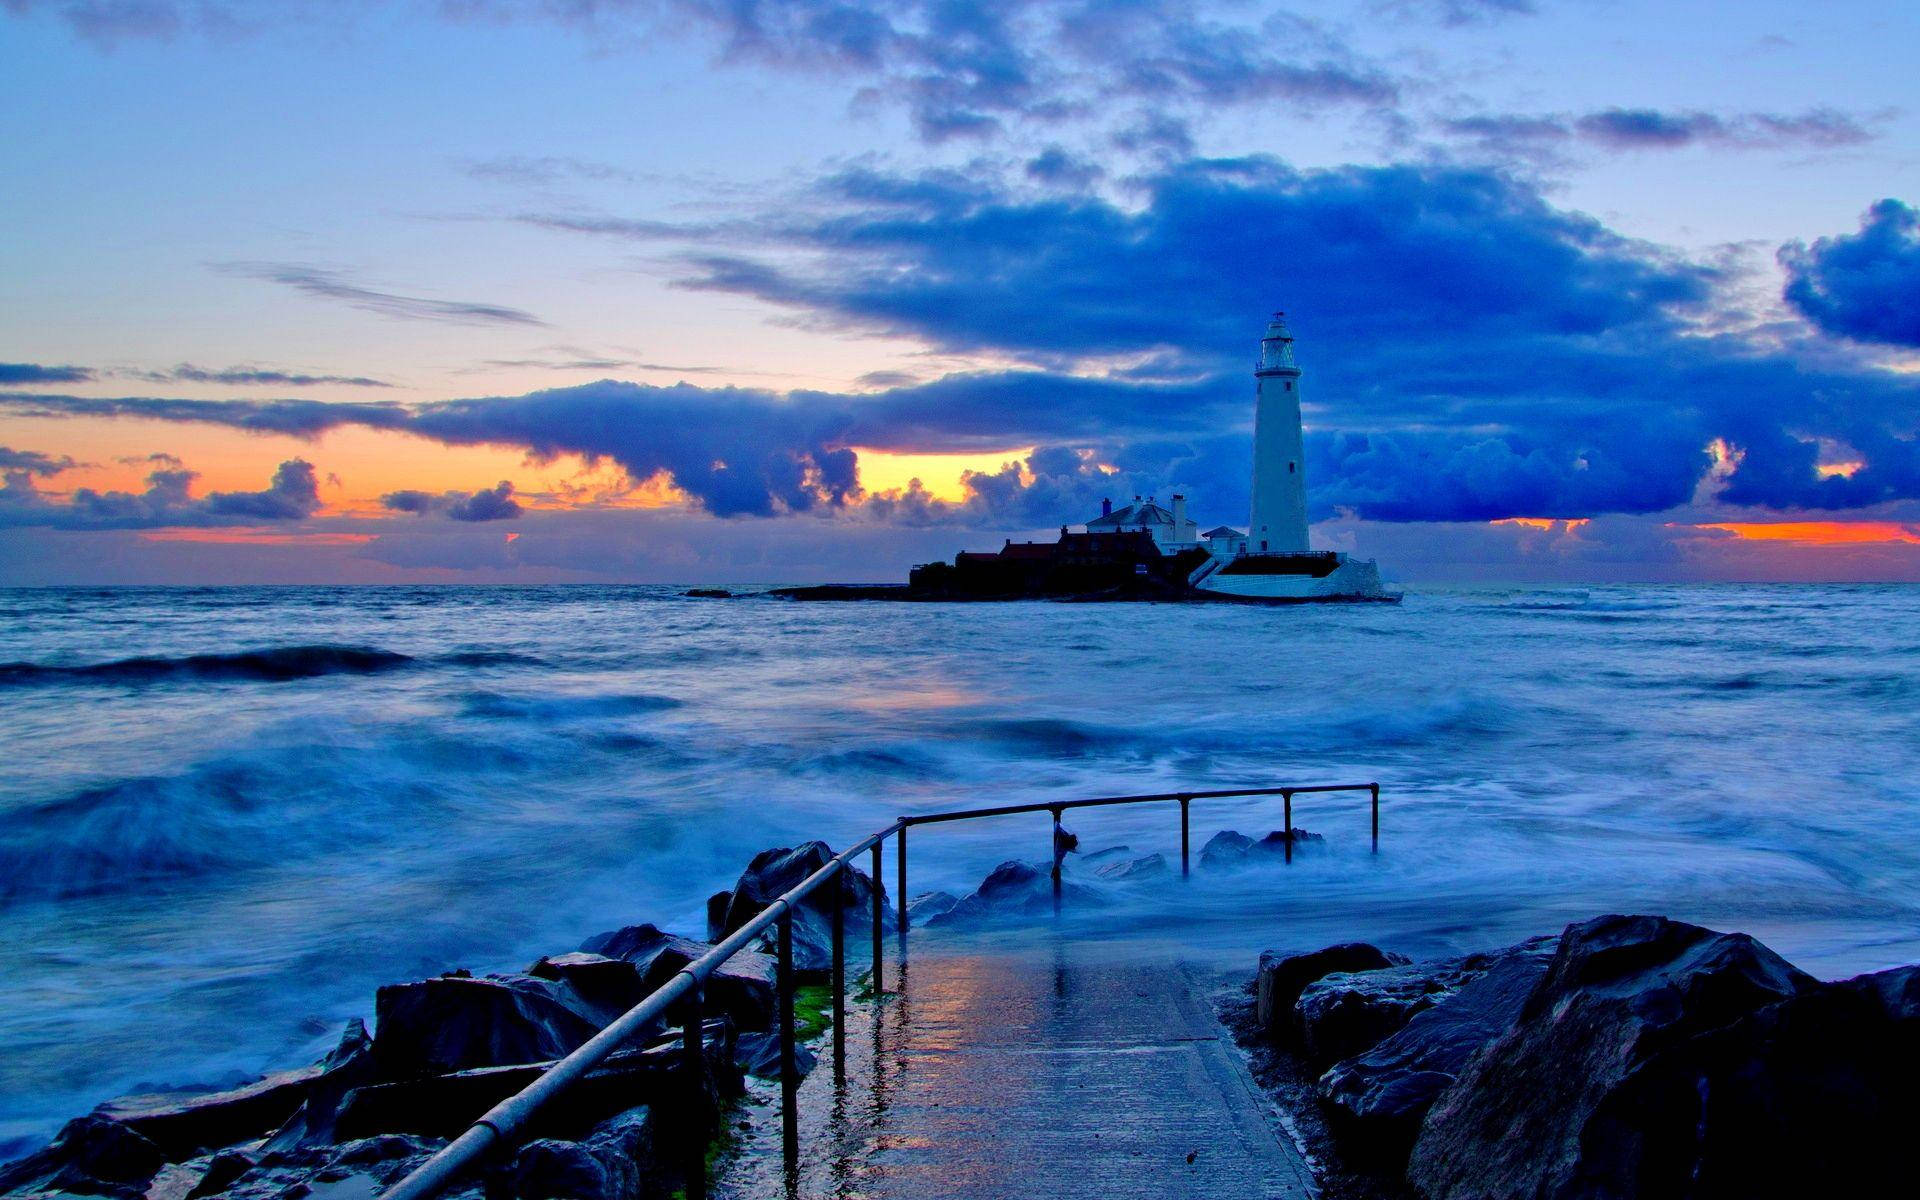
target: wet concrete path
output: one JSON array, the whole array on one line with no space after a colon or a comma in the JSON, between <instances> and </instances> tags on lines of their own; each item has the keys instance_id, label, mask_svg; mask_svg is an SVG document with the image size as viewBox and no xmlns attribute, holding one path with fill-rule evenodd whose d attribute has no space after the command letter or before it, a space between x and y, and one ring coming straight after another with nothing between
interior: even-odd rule
<instances>
[{"instance_id":1,"label":"wet concrete path","mask_svg":"<svg viewBox=\"0 0 1920 1200\"><path fill-rule=\"evenodd\" d=\"M801 1159L794 1175L781 1171L776 1102L755 1112L738 1155L716 1184L717 1195L1005 1200L1018 1197L1302 1197L1314 1195L1305 1163L1280 1131L1207 997L1212 984L1169 952L1062 943L1021 948L914 950L902 977L894 961L887 968L889 990L899 989L878 1012L857 1003L848 1021L849 1051L844 1083L835 1083L830 1038L821 1043L822 1061L801 1089Z\"/></svg>"}]
</instances>

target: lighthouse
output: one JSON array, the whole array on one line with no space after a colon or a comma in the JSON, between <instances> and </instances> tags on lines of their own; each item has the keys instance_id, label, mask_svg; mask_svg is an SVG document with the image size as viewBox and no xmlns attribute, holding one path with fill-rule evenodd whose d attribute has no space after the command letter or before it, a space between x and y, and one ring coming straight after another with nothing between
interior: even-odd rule
<instances>
[{"instance_id":1,"label":"lighthouse","mask_svg":"<svg viewBox=\"0 0 1920 1200\"><path fill-rule=\"evenodd\" d=\"M1293 340L1282 312L1275 312L1267 328L1255 372L1257 384L1250 525L1247 545L1249 553L1300 553L1310 550L1306 507L1300 386L1301 372L1294 358Z\"/></svg>"}]
</instances>

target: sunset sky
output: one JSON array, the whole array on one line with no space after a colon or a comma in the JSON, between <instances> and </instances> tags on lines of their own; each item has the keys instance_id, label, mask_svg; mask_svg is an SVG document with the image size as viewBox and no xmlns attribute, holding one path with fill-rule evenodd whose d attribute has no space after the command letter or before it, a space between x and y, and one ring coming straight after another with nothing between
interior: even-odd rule
<instances>
[{"instance_id":1,"label":"sunset sky","mask_svg":"<svg viewBox=\"0 0 1920 1200\"><path fill-rule=\"evenodd\" d=\"M901 580L910 564L1082 522L1108 497L1186 492L1203 527L1246 522L1254 354L1269 311L1287 309L1306 376L1309 490L1317 545L1372 556L1401 581L1920 579L1920 119L1913 70L1920 6L1661 3L1635 0L1377 0L1289 9L1263 3L856 0L0 0L0 584L155 582L777 582Z\"/></svg>"}]
</instances>

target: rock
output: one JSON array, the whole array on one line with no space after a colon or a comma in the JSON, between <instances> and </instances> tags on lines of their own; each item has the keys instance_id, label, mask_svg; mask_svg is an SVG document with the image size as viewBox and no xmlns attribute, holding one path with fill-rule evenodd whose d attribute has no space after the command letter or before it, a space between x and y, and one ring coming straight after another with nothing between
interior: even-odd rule
<instances>
[{"instance_id":1,"label":"rock","mask_svg":"<svg viewBox=\"0 0 1920 1200\"><path fill-rule=\"evenodd\" d=\"M960 900L951 910L929 920L928 925L961 925L1053 913L1054 895L1051 874L1046 870L1026 862L1008 861L995 868L975 892ZM1082 884L1062 880L1061 903L1084 907L1100 903L1102 898Z\"/></svg>"},{"instance_id":2,"label":"rock","mask_svg":"<svg viewBox=\"0 0 1920 1200\"><path fill-rule=\"evenodd\" d=\"M1715 1127L1723 1101L1741 1111L1742 1072L1773 1083L1780 1079L1772 1052L1754 1056L1768 1021L1799 1024L1786 1010L1760 1021L1755 1014L1821 990L1819 984L1746 935L1724 934L1654 916L1606 916L1568 927L1550 967L1526 1000L1514 1025L1474 1056L1433 1102L1408 1161L1408 1180L1432 1200L1487 1196L1590 1197L1742 1194L1705 1190L1684 1161L1721 1136ZM1815 1142L1805 1131L1791 1129L1772 1142L1747 1142L1748 1169L1769 1175L1763 1194L1781 1194L1774 1166L1789 1172ZM1824 1076L1826 1050L1814 1053L1805 1077L1814 1081L1877 1066L1859 1060L1857 1045ZM1844 1045L1852 1030L1823 1033L1810 1024L1803 1031L1805 1046ZM1825 1001L1792 1008L1811 1017ZM1817 1194L1845 1194L1829 1179ZM1731 1085L1702 1094L1697 1087L1718 1081ZM1824 1160L1837 1154L1830 1144L1817 1150ZM1910 1078L1896 1095L1911 1097ZM1874 1007L1858 999L1837 1006ZM1891 1153L1886 1143L1868 1154ZM1734 1053L1732 1065L1715 1055Z\"/></svg>"},{"instance_id":3,"label":"rock","mask_svg":"<svg viewBox=\"0 0 1920 1200\"><path fill-rule=\"evenodd\" d=\"M95 1115L126 1125L155 1143L170 1162L179 1162L242 1142L258 1139L286 1121L303 1104L309 1087L324 1073L324 1065L273 1074L240 1088L212 1093L164 1093L124 1096L97 1106Z\"/></svg>"},{"instance_id":4,"label":"rock","mask_svg":"<svg viewBox=\"0 0 1920 1200\"><path fill-rule=\"evenodd\" d=\"M1284 860L1287 852L1288 834L1285 830L1273 831L1257 841L1233 830L1223 830L1212 837L1202 847L1199 860L1202 867L1217 870L1232 870L1254 865L1276 858ZM1298 850L1309 844L1324 843L1324 836L1296 827L1291 831L1293 848Z\"/></svg>"},{"instance_id":5,"label":"rock","mask_svg":"<svg viewBox=\"0 0 1920 1200\"><path fill-rule=\"evenodd\" d=\"M1306 986L1294 1006L1294 1020L1303 1057L1320 1068L1361 1053L1393 1035L1417 1014L1435 1006L1506 957L1525 954L1543 971L1559 939L1550 935L1497 951L1359 972L1330 974Z\"/></svg>"},{"instance_id":6,"label":"rock","mask_svg":"<svg viewBox=\"0 0 1920 1200\"><path fill-rule=\"evenodd\" d=\"M356 1018L349 1022L336 1048L321 1063L322 1075L308 1086L303 1104L266 1142L264 1148L270 1152L285 1152L300 1146L333 1142L333 1126L342 1101L353 1089L377 1082L381 1076L373 1052L373 1042L361 1020Z\"/></svg>"},{"instance_id":7,"label":"rock","mask_svg":"<svg viewBox=\"0 0 1920 1200\"><path fill-rule=\"evenodd\" d=\"M372 1051L382 1076L392 1079L441 1074L477 1068L541 1062L559 1058L582 1045L599 1030L590 1007L562 983L526 976L444 977L381 987L376 994L376 1032Z\"/></svg>"},{"instance_id":8,"label":"rock","mask_svg":"<svg viewBox=\"0 0 1920 1200\"><path fill-rule=\"evenodd\" d=\"M643 1106L623 1112L580 1141L542 1139L525 1144L506 1165L489 1173L485 1193L491 1198L522 1200L635 1200L668 1194L670 1188L659 1185L664 1164L660 1162L656 1142L656 1122L650 1109Z\"/></svg>"},{"instance_id":9,"label":"rock","mask_svg":"<svg viewBox=\"0 0 1920 1200\"><path fill-rule=\"evenodd\" d=\"M1367 943L1345 943L1302 954L1285 954L1275 951L1263 952L1258 963L1256 1021L1269 1037L1278 1040L1291 1035L1294 1004L1308 985L1334 972L1360 972L1407 964L1405 956L1387 953Z\"/></svg>"},{"instance_id":10,"label":"rock","mask_svg":"<svg viewBox=\"0 0 1920 1200\"><path fill-rule=\"evenodd\" d=\"M727 912L731 902L732 895L730 891L722 890L709 897L706 907L707 919L707 941L716 942L722 938Z\"/></svg>"},{"instance_id":11,"label":"rock","mask_svg":"<svg viewBox=\"0 0 1920 1200\"><path fill-rule=\"evenodd\" d=\"M1133 857L1130 847L1125 845L1119 845L1080 855L1079 864L1086 867L1096 867L1117 860L1122 860Z\"/></svg>"},{"instance_id":12,"label":"rock","mask_svg":"<svg viewBox=\"0 0 1920 1200\"><path fill-rule=\"evenodd\" d=\"M647 996L649 989L644 986L640 968L630 961L582 951L563 955L543 957L528 968L525 973L536 978L565 983L590 1010L593 1023L605 1027Z\"/></svg>"},{"instance_id":13,"label":"rock","mask_svg":"<svg viewBox=\"0 0 1920 1200\"><path fill-rule=\"evenodd\" d=\"M1129 882L1155 878L1166 875L1170 869L1163 854L1153 853L1142 857L1115 860L1106 862L1096 868L1095 874L1101 878L1113 882Z\"/></svg>"},{"instance_id":14,"label":"rock","mask_svg":"<svg viewBox=\"0 0 1920 1200\"><path fill-rule=\"evenodd\" d=\"M921 925L952 910L958 904L959 898L941 890L918 894L909 902L908 909L909 921L911 925Z\"/></svg>"},{"instance_id":15,"label":"rock","mask_svg":"<svg viewBox=\"0 0 1920 1200\"><path fill-rule=\"evenodd\" d=\"M298 1198L346 1200L350 1197L372 1197L398 1181L444 1144L438 1141L399 1136L382 1136L344 1142L337 1146L320 1146L268 1153L219 1194L226 1200L294 1200Z\"/></svg>"},{"instance_id":16,"label":"rock","mask_svg":"<svg viewBox=\"0 0 1920 1200\"><path fill-rule=\"evenodd\" d=\"M70 1192L130 1199L142 1196L148 1184L166 1164L165 1154L154 1142L119 1121L90 1114L68 1122L47 1147L0 1169L0 1193L25 1192Z\"/></svg>"},{"instance_id":17,"label":"rock","mask_svg":"<svg viewBox=\"0 0 1920 1200\"><path fill-rule=\"evenodd\" d=\"M552 1062L473 1070L361 1087L348 1095L335 1122L335 1135L344 1141L394 1133L445 1139L457 1135L495 1104L526 1087L552 1067ZM680 1038L678 1033L647 1049L618 1051L541 1110L536 1136L578 1135L601 1121L636 1104L660 1101L675 1119L692 1120L699 1116L688 1106ZM711 1109L739 1089L733 1030L724 1019L706 1023L703 1042L707 1063L703 1078Z\"/></svg>"},{"instance_id":18,"label":"rock","mask_svg":"<svg viewBox=\"0 0 1920 1200\"><path fill-rule=\"evenodd\" d=\"M613 957L636 971L637 1000L666 985L679 972L713 948L709 944L669 934L651 925L640 925L590 938L583 946L583 954L566 958ZM704 993L707 1012L726 1014L740 1030L769 1029L774 1019L777 968L774 959L752 950L741 950L719 966L707 979Z\"/></svg>"},{"instance_id":19,"label":"rock","mask_svg":"<svg viewBox=\"0 0 1920 1200\"><path fill-rule=\"evenodd\" d=\"M1523 944L1494 955L1475 956L1472 967L1462 967L1463 960L1450 960L1440 978L1465 976L1459 983L1430 995L1426 1005L1408 1015L1403 1027L1361 1054L1337 1063L1321 1077L1317 1089L1335 1115L1341 1130L1376 1152L1390 1154L1396 1163L1403 1159L1433 1099L1458 1076L1472 1056L1511 1026L1534 988L1545 975L1554 952L1553 938Z\"/></svg>"},{"instance_id":20,"label":"rock","mask_svg":"<svg viewBox=\"0 0 1920 1200\"><path fill-rule=\"evenodd\" d=\"M776 1032L744 1034L737 1037L734 1063L745 1075L762 1079L776 1079L780 1078L779 1036ZM795 1060L799 1074L803 1077L811 1072L817 1064L817 1056L806 1044L796 1043Z\"/></svg>"},{"instance_id":21,"label":"rock","mask_svg":"<svg viewBox=\"0 0 1920 1200\"><path fill-rule=\"evenodd\" d=\"M256 1165L255 1159L244 1153L226 1151L209 1157L198 1181L186 1194L185 1200L199 1200L203 1197L213 1196L225 1191Z\"/></svg>"},{"instance_id":22,"label":"rock","mask_svg":"<svg viewBox=\"0 0 1920 1200\"><path fill-rule=\"evenodd\" d=\"M847 867L830 883L805 896L792 910L794 966L803 982L822 982L829 976L831 961L831 914L837 882L847 931L870 929L875 882L857 868ZM829 863L835 855L825 842L812 841L795 848L773 848L756 855L731 892L717 936L724 937L743 927L780 896ZM892 928L896 920L881 888L883 928ZM762 948L771 950L774 944L774 931L769 928Z\"/></svg>"}]
</instances>

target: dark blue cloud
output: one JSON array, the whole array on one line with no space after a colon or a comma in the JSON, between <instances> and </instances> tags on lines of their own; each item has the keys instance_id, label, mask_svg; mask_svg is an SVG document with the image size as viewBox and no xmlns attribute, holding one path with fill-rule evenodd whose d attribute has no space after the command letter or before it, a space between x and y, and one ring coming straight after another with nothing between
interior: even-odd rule
<instances>
[{"instance_id":1,"label":"dark blue cloud","mask_svg":"<svg viewBox=\"0 0 1920 1200\"><path fill-rule=\"evenodd\" d=\"M503 480L494 487L481 489L472 493L452 492L437 494L416 490L404 490L382 495L381 502L387 509L419 515L440 513L455 521L475 523L518 517L525 511L514 497L514 488L512 482Z\"/></svg>"},{"instance_id":2,"label":"dark blue cloud","mask_svg":"<svg viewBox=\"0 0 1920 1200\"><path fill-rule=\"evenodd\" d=\"M165 371L126 371L121 374L151 382L178 382L211 384L225 386L274 387L345 386L369 388L390 388L390 383L369 377L328 374L313 374L272 369L244 367L209 369L186 363Z\"/></svg>"},{"instance_id":3,"label":"dark blue cloud","mask_svg":"<svg viewBox=\"0 0 1920 1200\"><path fill-rule=\"evenodd\" d=\"M22 472L32 475L54 475L73 468L77 463L68 456L51 456L35 451L16 450L0 445L0 472Z\"/></svg>"},{"instance_id":4,"label":"dark blue cloud","mask_svg":"<svg viewBox=\"0 0 1920 1200\"><path fill-rule=\"evenodd\" d=\"M94 374L90 369L74 366L46 366L28 363L0 363L0 385L20 386L24 385L77 383L91 380Z\"/></svg>"},{"instance_id":5,"label":"dark blue cloud","mask_svg":"<svg viewBox=\"0 0 1920 1200\"><path fill-rule=\"evenodd\" d=\"M1612 108L1571 119L1570 130L1604 145L1623 149L1674 148L1704 143L1734 147L1797 144L1820 146L1854 145L1870 139L1871 134L1858 120L1833 109L1816 109L1797 115L1756 113L1728 117L1700 111L1674 112L1643 108Z\"/></svg>"},{"instance_id":6,"label":"dark blue cloud","mask_svg":"<svg viewBox=\"0 0 1920 1200\"><path fill-rule=\"evenodd\" d=\"M304 265L283 263L241 262L219 264L217 268L223 273L274 282L309 296L342 302L360 310L394 318L474 325L511 325L540 326L546 323L526 311L501 305L431 299L375 290L348 280L338 272Z\"/></svg>"},{"instance_id":7,"label":"dark blue cloud","mask_svg":"<svg viewBox=\"0 0 1920 1200\"><path fill-rule=\"evenodd\" d=\"M130 529L181 526L207 527L297 521L312 516L320 507L316 473L310 463L297 459L281 463L267 488L257 492L225 492L194 499L189 492L197 473L173 466L163 466L147 475L147 491L136 493L78 488L65 502L50 498L35 490L27 471L7 472L0 490L0 527L45 527L63 529Z\"/></svg>"},{"instance_id":8,"label":"dark blue cloud","mask_svg":"<svg viewBox=\"0 0 1920 1200\"><path fill-rule=\"evenodd\" d=\"M1811 246L1795 241L1782 249L1779 258L1788 275L1784 299L1825 331L1862 341L1920 348L1920 213L1896 199L1885 199L1869 208L1857 234L1818 238Z\"/></svg>"}]
</instances>

